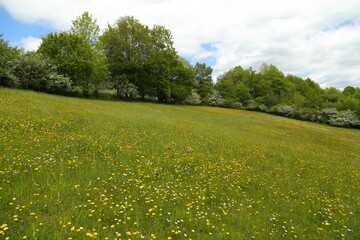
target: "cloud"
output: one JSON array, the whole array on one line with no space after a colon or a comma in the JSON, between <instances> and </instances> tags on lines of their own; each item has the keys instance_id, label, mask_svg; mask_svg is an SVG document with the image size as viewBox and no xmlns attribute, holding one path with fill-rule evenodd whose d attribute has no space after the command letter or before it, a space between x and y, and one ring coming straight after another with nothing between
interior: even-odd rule
<instances>
[{"instance_id":1,"label":"cloud","mask_svg":"<svg viewBox=\"0 0 360 240\"><path fill-rule=\"evenodd\" d=\"M360 0L304 0L300 1L276 0L271 1L257 0L248 1L242 0L225 0L221 1L213 0L109 0L64 0L60 1L50 0L0 0L0 4L17 20L28 23L34 23L48 26L61 30L68 30L72 21L84 11L90 12L97 20L102 29L106 28L108 23L112 24L121 16L130 15L136 17L141 22L150 26L154 24L163 25L172 31L175 42L175 46L181 55L196 61L206 61L210 59L214 66L214 77L238 65L247 68L251 66L257 70L263 62L275 65L281 70L287 73L299 75L308 75L323 86L333 86L341 88L351 85L360 87L360 67L359 63L360 43Z\"/></svg>"},{"instance_id":2,"label":"cloud","mask_svg":"<svg viewBox=\"0 0 360 240\"><path fill-rule=\"evenodd\" d=\"M39 38L35 38L31 36L28 37L23 39L22 38L19 45L25 49L25 50L30 51L36 51L39 47L41 43L42 40Z\"/></svg>"}]
</instances>

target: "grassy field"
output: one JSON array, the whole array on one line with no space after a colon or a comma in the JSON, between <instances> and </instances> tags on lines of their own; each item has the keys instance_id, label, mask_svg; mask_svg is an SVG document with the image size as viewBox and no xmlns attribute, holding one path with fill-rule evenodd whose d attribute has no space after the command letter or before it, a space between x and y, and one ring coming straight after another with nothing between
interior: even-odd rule
<instances>
[{"instance_id":1,"label":"grassy field","mask_svg":"<svg viewBox=\"0 0 360 240\"><path fill-rule=\"evenodd\" d=\"M0 88L0 239L194 239L360 239L360 131L337 128L254 112L217 108L102 101L68 98L30 92Z\"/></svg>"}]
</instances>

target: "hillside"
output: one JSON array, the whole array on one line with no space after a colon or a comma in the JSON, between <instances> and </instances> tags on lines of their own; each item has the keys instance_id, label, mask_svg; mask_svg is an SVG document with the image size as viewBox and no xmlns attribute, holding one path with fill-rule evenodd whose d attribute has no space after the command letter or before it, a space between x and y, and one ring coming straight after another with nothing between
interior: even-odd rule
<instances>
[{"instance_id":1,"label":"hillside","mask_svg":"<svg viewBox=\"0 0 360 240\"><path fill-rule=\"evenodd\" d=\"M62 97L25 91L0 88L0 209L0 238L19 239L88 239L92 238L105 239L252 239L360 239L360 130L337 128L254 112L210 107L177 106L160 104L90 100Z\"/></svg>"}]
</instances>

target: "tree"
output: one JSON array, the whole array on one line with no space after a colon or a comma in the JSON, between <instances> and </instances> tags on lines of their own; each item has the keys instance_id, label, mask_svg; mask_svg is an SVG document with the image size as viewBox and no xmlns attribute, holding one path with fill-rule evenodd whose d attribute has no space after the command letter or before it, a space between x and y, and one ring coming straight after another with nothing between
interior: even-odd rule
<instances>
[{"instance_id":1,"label":"tree","mask_svg":"<svg viewBox=\"0 0 360 240\"><path fill-rule=\"evenodd\" d=\"M326 89L325 90L325 96L324 94L325 101L326 101L330 103L335 103L339 101L342 96L342 95L341 91L333 87L331 87Z\"/></svg>"},{"instance_id":2,"label":"tree","mask_svg":"<svg viewBox=\"0 0 360 240\"><path fill-rule=\"evenodd\" d=\"M171 70L170 87L171 91L170 93L171 101L176 102L184 102L189 96L193 95L194 80L194 73L193 68L189 62L183 58L179 56L176 60L175 65L174 67L169 70Z\"/></svg>"},{"instance_id":3,"label":"tree","mask_svg":"<svg viewBox=\"0 0 360 240\"><path fill-rule=\"evenodd\" d=\"M88 89L94 74L95 60L95 55L90 44L78 35L66 32L61 32L59 33L50 33L42 38L42 42L38 50L38 52L49 58L50 63L58 67L59 73L70 77L75 86L82 86L86 90Z\"/></svg>"},{"instance_id":4,"label":"tree","mask_svg":"<svg viewBox=\"0 0 360 240\"><path fill-rule=\"evenodd\" d=\"M267 81L269 83L271 91L275 94L279 96L285 91L285 85L284 74L278 69L273 65L271 65L267 67L264 66L262 69L264 71L263 76L266 82Z\"/></svg>"},{"instance_id":5,"label":"tree","mask_svg":"<svg viewBox=\"0 0 360 240\"><path fill-rule=\"evenodd\" d=\"M89 43L92 49L94 57L92 58L93 70L92 77L90 81L95 88L95 91L98 91L99 86L102 82L106 81L109 75L109 72L105 54L104 54L101 43L99 40L100 27L97 24L97 20L92 18L92 16L88 12L84 12L81 16L77 17L77 19L73 21L71 26L70 33L77 35L82 38Z\"/></svg>"},{"instance_id":6,"label":"tree","mask_svg":"<svg viewBox=\"0 0 360 240\"><path fill-rule=\"evenodd\" d=\"M231 69L218 77L217 81L216 88L225 100L230 103L239 101L239 99L237 99L236 84L242 81L243 72L244 72L243 68L240 66L234 67L236 68Z\"/></svg>"},{"instance_id":7,"label":"tree","mask_svg":"<svg viewBox=\"0 0 360 240\"><path fill-rule=\"evenodd\" d=\"M11 87L15 86L15 84L14 80L11 75L11 62L15 60L18 56L20 51L16 48L14 48L10 47L8 42L1 38L4 36L0 34L0 86L4 86Z\"/></svg>"},{"instance_id":8,"label":"tree","mask_svg":"<svg viewBox=\"0 0 360 240\"><path fill-rule=\"evenodd\" d=\"M177 54L173 46L173 39L172 35L170 31L164 27L159 25L155 25L150 31L150 35L151 43L149 46L150 53L149 64L150 75L149 77L151 88L156 89L156 96L159 102L166 102L170 101L173 92L180 89L177 88L177 84L180 67L181 67L179 63L177 58Z\"/></svg>"},{"instance_id":9,"label":"tree","mask_svg":"<svg viewBox=\"0 0 360 240\"><path fill-rule=\"evenodd\" d=\"M356 88L351 86L347 86L343 91L342 93L346 96L351 96L355 94L356 92Z\"/></svg>"},{"instance_id":10,"label":"tree","mask_svg":"<svg viewBox=\"0 0 360 240\"><path fill-rule=\"evenodd\" d=\"M213 70L210 66L206 66L206 64L205 63L201 64L200 63L196 63L194 69L195 75L194 80L195 78L195 88L200 97L202 103L208 103L209 98L213 91L213 83L211 73L212 75Z\"/></svg>"},{"instance_id":11,"label":"tree","mask_svg":"<svg viewBox=\"0 0 360 240\"><path fill-rule=\"evenodd\" d=\"M149 47L151 40L149 36L150 35L150 31L148 27L143 25L137 20L135 18L126 16L127 17L122 17L112 26L108 25L108 27L104 32L100 39L102 43L109 67L114 85L119 91L118 87L127 82L131 83L137 86L143 100L145 97L146 91L151 91L151 85L148 89L148 85L145 79L150 69L150 64L147 62L151 55Z\"/></svg>"},{"instance_id":12,"label":"tree","mask_svg":"<svg viewBox=\"0 0 360 240\"><path fill-rule=\"evenodd\" d=\"M112 26L108 26L104 33L100 38L106 55L113 81L119 93L120 87L126 82L132 83L137 87L140 97L144 100L146 96L153 98L157 98L159 102L164 102L177 101L184 98L185 95L191 94L192 81L188 79L190 74L182 64L173 46L173 40L171 32L163 26L155 25L152 29L144 25L132 17L122 17Z\"/></svg>"},{"instance_id":13,"label":"tree","mask_svg":"<svg viewBox=\"0 0 360 240\"><path fill-rule=\"evenodd\" d=\"M83 38L86 41L93 46L94 46L98 43L99 37L100 29L96 22L98 21L96 19L92 20L92 15L85 11L82 15L72 22L72 25L70 31L71 33L76 34Z\"/></svg>"}]
</instances>

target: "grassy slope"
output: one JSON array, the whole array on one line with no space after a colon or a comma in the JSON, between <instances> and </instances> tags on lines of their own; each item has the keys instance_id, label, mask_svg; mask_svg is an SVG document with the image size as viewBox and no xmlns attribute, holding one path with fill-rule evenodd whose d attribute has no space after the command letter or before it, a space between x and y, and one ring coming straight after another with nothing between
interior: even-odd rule
<instances>
[{"instance_id":1,"label":"grassy slope","mask_svg":"<svg viewBox=\"0 0 360 240\"><path fill-rule=\"evenodd\" d=\"M359 215L360 194L359 187L360 131L330 127L253 112L207 107L175 106L144 103L132 103L97 101L61 97L16 90L0 89L0 233L0 237L39 239L83 239L98 238L139 239L142 235L146 239L214 239L297 239L360 239L360 224Z\"/></svg>"}]
</instances>

